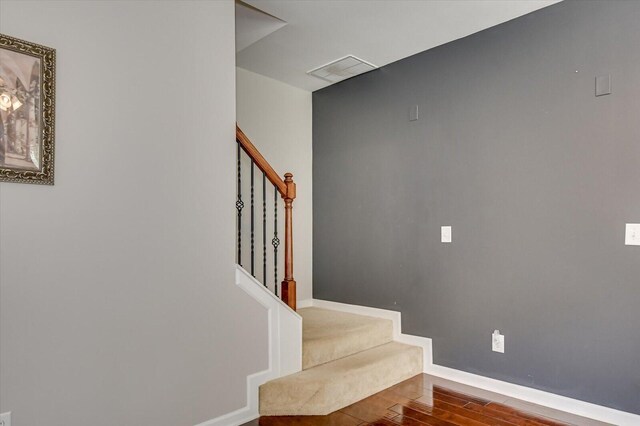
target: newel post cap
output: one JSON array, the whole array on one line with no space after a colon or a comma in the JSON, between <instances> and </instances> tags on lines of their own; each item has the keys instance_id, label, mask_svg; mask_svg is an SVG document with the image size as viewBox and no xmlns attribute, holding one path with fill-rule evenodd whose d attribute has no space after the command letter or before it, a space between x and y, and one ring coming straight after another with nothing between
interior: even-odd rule
<instances>
[{"instance_id":1,"label":"newel post cap","mask_svg":"<svg viewBox=\"0 0 640 426\"><path fill-rule=\"evenodd\" d=\"M285 177L284 182L285 182L287 191L286 192L286 198L292 200L296 198L296 185L293 180L293 174L288 172L289 173L285 173Z\"/></svg>"}]
</instances>

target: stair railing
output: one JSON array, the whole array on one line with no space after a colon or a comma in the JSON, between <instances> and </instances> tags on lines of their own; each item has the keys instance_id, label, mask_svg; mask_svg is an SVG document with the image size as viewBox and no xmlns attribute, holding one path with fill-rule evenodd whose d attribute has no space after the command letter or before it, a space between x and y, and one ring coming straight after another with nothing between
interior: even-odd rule
<instances>
[{"instance_id":1,"label":"stair railing","mask_svg":"<svg viewBox=\"0 0 640 426\"><path fill-rule=\"evenodd\" d=\"M242 176L243 152L247 155L250 161L250 273L257 278L255 259L255 185L254 170L256 166L262 173L262 274L263 284L268 288L267 277L267 211L266 207L267 193L266 178L274 187L273 236L271 243L273 250L274 292L278 296L278 247L280 243L278 235L278 211L277 198L278 192L284 202L284 278L280 285L280 297L291 309L296 310L296 282L293 277L293 227L292 216L293 202L296 197L296 186L291 173L285 173L283 180L238 126L236 126L237 158L237 198L236 202L237 218L237 263L242 266L243 250L242 246L243 240L242 230L244 202L242 195Z\"/></svg>"}]
</instances>

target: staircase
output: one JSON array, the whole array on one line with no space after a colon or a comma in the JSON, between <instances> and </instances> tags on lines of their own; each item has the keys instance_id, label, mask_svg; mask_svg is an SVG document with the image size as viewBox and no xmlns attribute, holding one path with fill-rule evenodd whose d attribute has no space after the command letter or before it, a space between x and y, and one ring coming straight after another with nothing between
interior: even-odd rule
<instances>
[{"instance_id":1,"label":"staircase","mask_svg":"<svg viewBox=\"0 0 640 426\"><path fill-rule=\"evenodd\" d=\"M259 387L260 414L264 416L309 415L325 415L365 398L422 372L422 348L393 341L392 321L371 317L316 308L306 308L298 310L303 319L303 371L270 381Z\"/></svg>"},{"instance_id":2,"label":"staircase","mask_svg":"<svg viewBox=\"0 0 640 426\"><path fill-rule=\"evenodd\" d=\"M271 333L278 336L279 342L270 358L279 367L271 378L294 371L298 372L266 382L259 387L259 413L264 416L309 415L325 415L340 409L423 372L423 359L422 348L393 341L393 324L391 320L317 308L306 308L296 311L296 282L293 276L293 202L296 197L296 186L289 172L283 178L275 171L240 128L236 126L237 158L237 196L235 206L237 210L237 263L241 272L252 276L250 283L261 284L269 291L267 299L273 300L272 295L279 297L284 304L277 303L279 311L274 317L289 325L287 329L279 323ZM300 316L302 320L302 361L300 362ZM284 250L279 252L280 236L284 238ZM288 369L281 366L286 357ZM284 278L280 281L279 271L283 272ZM278 202L279 195L284 205ZM269 241L273 250L268 250Z\"/></svg>"}]
</instances>

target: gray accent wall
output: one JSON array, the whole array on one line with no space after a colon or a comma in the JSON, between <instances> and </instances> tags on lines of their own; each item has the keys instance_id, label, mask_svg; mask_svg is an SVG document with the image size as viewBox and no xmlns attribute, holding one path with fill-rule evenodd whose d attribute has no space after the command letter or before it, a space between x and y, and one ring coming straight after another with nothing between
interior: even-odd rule
<instances>
[{"instance_id":1,"label":"gray accent wall","mask_svg":"<svg viewBox=\"0 0 640 426\"><path fill-rule=\"evenodd\" d=\"M314 298L402 311L403 332L433 338L435 363L461 370L640 414L640 247L624 246L624 224L640 220L640 1L566 1L313 93ZM595 97L595 77L611 74L612 94ZM506 354L491 352L491 333L497 328L506 335ZM453 226L453 243L440 243L440 226ZM409 121L410 109L419 104L419 120Z\"/></svg>"}]
</instances>

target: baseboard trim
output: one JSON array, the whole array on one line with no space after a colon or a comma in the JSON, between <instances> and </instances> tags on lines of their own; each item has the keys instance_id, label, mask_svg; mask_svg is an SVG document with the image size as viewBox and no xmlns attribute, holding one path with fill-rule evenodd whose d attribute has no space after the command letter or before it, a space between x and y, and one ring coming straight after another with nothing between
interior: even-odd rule
<instances>
[{"instance_id":1,"label":"baseboard trim","mask_svg":"<svg viewBox=\"0 0 640 426\"><path fill-rule=\"evenodd\" d=\"M606 407L535 389L498 380L458 370L434 364L431 364L425 371L425 373L440 377L467 385L501 394L510 397L592 419L620 426L632 426L640 424L640 416Z\"/></svg>"},{"instance_id":2,"label":"baseboard trim","mask_svg":"<svg viewBox=\"0 0 640 426\"><path fill-rule=\"evenodd\" d=\"M237 410L199 424L195 426L238 426L255 419L259 417L258 408L258 395L257 391L260 385L272 379L273 372L270 369L254 374L247 377L247 405Z\"/></svg>"},{"instance_id":3,"label":"baseboard trim","mask_svg":"<svg viewBox=\"0 0 640 426\"><path fill-rule=\"evenodd\" d=\"M300 371L302 367L302 318L240 266L236 264L236 284L267 310L268 326L268 354L269 362L266 370L247 376L247 394L246 405L242 408L196 425L197 426L237 426L255 419L259 417L259 386L270 380Z\"/></svg>"}]
</instances>

